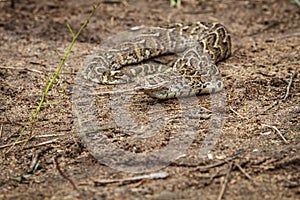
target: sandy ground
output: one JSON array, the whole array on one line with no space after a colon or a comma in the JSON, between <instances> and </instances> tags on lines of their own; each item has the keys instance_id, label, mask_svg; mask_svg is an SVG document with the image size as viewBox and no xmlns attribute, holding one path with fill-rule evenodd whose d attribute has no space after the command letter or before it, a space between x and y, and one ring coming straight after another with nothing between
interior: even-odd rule
<instances>
[{"instance_id":1,"label":"sandy ground","mask_svg":"<svg viewBox=\"0 0 300 200\"><path fill-rule=\"evenodd\" d=\"M20 130L38 104L46 84L54 73L72 38L65 24L70 24L74 30L78 30L91 11L93 2L76 0L63 1L59 0L47 1L24 0L15 2L15 7L11 9L10 2L0 2L0 164L0 199L251 199L300 199L299 149L300 89L299 71L300 57L300 6L288 0L266 1L262 0L252 1L209 1L195 0L183 1L181 8L170 8L169 1L133 0L125 1L119 0L103 1L88 25L76 43L58 79L50 91L42 108L35 126L21 133ZM225 25L231 33L233 46L231 57L218 64L225 84L226 106L225 124L213 147L205 157L200 159L199 154L211 123L210 119L197 119L194 140L179 157L159 170L149 172L131 173L118 170L95 158L80 138L72 110L72 99L76 86L74 81L85 64L87 57L96 53L95 49L109 37L136 26L160 26L176 22L193 22L195 21L216 21ZM172 142L181 128L190 124L189 120L172 119L167 121L161 132L154 137L148 134L146 140L131 139L138 133L131 130L131 134L127 134L113 116L109 95L96 97L96 117L105 134L116 147L132 153L146 153L163 148ZM167 116L176 115L181 106L178 100L157 101L142 93L138 93L128 102L131 115L136 121L146 123L151 119ZM211 98L205 95L197 97L194 106L212 110ZM133 180L123 180L153 173L159 173L166 176L155 179L142 177ZM22 145L28 136L32 138L22 150ZM290 88L288 97L284 100L288 88ZM12 146L16 140L20 142Z\"/></svg>"}]
</instances>

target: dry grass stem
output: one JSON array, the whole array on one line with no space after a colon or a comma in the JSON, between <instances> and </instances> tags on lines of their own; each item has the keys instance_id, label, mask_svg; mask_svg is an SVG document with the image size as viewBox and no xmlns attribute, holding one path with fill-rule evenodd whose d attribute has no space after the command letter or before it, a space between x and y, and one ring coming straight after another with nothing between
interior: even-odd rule
<instances>
[{"instance_id":1,"label":"dry grass stem","mask_svg":"<svg viewBox=\"0 0 300 200\"><path fill-rule=\"evenodd\" d=\"M41 109L44 104L45 101L49 91L50 90L57 79L58 75L59 75L62 68L65 65L66 61L70 54L73 47L79 36L87 25L94 14L95 14L96 10L100 5L100 3L97 3L97 4L93 6L93 9L83 24L80 28L75 34L73 30L69 24L66 25L72 36L72 40L65 53L58 67L49 82L47 83L37 107L32 113L27 121L22 128L20 136L16 139L15 144L20 140L23 135L23 132L29 127L30 132L32 132L34 126L38 118ZM22 147L23 150L25 146L26 146L30 139L31 139L36 135L32 135L30 134L27 138L25 142ZM7 153L12 149L14 145L13 145L5 152Z\"/></svg>"}]
</instances>

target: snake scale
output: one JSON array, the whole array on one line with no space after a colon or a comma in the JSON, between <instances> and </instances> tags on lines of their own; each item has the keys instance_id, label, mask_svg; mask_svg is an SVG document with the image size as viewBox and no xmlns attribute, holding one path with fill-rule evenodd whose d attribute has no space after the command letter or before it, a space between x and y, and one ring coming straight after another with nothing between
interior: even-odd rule
<instances>
[{"instance_id":1,"label":"snake scale","mask_svg":"<svg viewBox=\"0 0 300 200\"><path fill-rule=\"evenodd\" d=\"M218 69L216 63L230 56L231 52L231 39L230 35L225 27L219 23L196 22L188 24L174 24L163 27L144 27L131 30L132 33L122 39L119 44L112 44L109 48L98 53L89 62L83 73L85 79L102 84L107 84L111 85L135 82L141 90L152 97L160 99L168 99L189 96L193 94L204 94L218 92L222 90L224 86ZM166 55L175 55L179 56L171 66L157 62L152 61L154 58Z\"/></svg>"}]
</instances>

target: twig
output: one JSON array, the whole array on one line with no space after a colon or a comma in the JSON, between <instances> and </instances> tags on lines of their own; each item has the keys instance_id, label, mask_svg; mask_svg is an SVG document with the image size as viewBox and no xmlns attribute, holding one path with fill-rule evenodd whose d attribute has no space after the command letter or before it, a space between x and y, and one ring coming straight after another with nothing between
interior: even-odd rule
<instances>
[{"instance_id":1,"label":"twig","mask_svg":"<svg viewBox=\"0 0 300 200\"><path fill-rule=\"evenodd\" d=\"M246 172L245 171L240 165L241 164L235 163L234 164L247 178L252 181L255 182L253 178Z\"/></svg>"},{"instance_id":2,"label":"twig","mask_svg":"<svg viewBox=\"0 0 300 200\"><path fill-rule=\"evenodd\" d=\"M291 78L289 84L288 84L286 93L283 99L283 101L286 101L287 97L288 98L292 84L294 79L295 79L296 75L297 75L296 70L294 70Z\"/></svg>"},{"instance_id":3,"label":"twig","mask_svg":"<svg viewBox=\"0 0 300 200\"><path fill-rule=\"evenodd\" d=\"M223 196L225 192L226 187L230 177L230 175L232 168L232 164L231 162L225 178L224 181L223 185L222 186L221 190L217 199L220 200L222 200Z\"/></svg>"},{"instance_id":4,"label":"twig","mask_svg":"<svg viewBox=\"0 0 300 200\"><path fill-rule=\"evenodd\" d=\"M133 182L142 180L147 179L160 179L165 178L169 176L168 173L164 172L159 172L161 173L153 173L148 175L144 175L132 177L128 178L120 179L104 180L94 181L96 186L100 186L110 184L119 182L123 183L128 182Z\"/></svg>"},{"instance_id":5,"label":"twig","mask_svg":"<svg viewBox=\"0 0 300 200\"><path fill-rule=\"evenodd\" d=\"M46 141L32 146L25 147L24 149L28 149L37 147L49 144L56 142L58 139L58 138L55 139Z\"/></svg>"},{"instance_id":6,"label":"twig","mask_svg":"<svg viewBox=\"0 0 300 200\"><path fill-rule=\"evenodd\" d=\"M288 142L285 138L277 128L277 127L264 124L261 125L274 129L283 140L285 143L289 143Z\"/></svg>"},{"instance_id":7,"label":"twig","mask_svg":"<svg viewBox=\"0 0 300 200\"><path fill-rule=\"evenodd\" d=\"M245 119L247 118L241 115L237 112L234 110L233 109L230 105L229 108L229 109L238 116L243 119Z\"/></svg>"},{"instance_id":8,"label":"twig","mask_svg":"<svg viewBox=\"0 0 300 200\"><path fill-rule=\"evenodd\" d=\"M74 190L76 190L80 195L80 191L79 190L73 181L74 180L71 180L68 176L64 174L60 167L58 162L58 158L56 157L55 156L54 161L56 165L57 171L58 169L59 174L71 184Z\"/></svg>"}]
</instances>

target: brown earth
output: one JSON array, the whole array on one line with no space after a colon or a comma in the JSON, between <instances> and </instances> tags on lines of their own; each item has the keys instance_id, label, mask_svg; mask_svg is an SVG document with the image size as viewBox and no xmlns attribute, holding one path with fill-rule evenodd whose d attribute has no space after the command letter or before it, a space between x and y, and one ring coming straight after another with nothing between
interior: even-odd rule
<instances>
[{"instance_id":1,"label":"brown earth","mask_svg":"<svg viewBox=\"0 0 300 200\"><path fill-rule=\"evenodd\" d=\"M0 2L0 154L0 199L221 199L300 199L300 148L299 143L300 121L300 80L295 76L292 80L288 98L284 100L289 83L295 73L299 75L300 53L300 6L288 0L224 1L183 0L181 8L170 8L168 1L135 0L125 1L119 0L103 1L96 13L76 43L58 79L49 93L34 128L21 133L20 130L37 106L46 84L58 66L63 55L71 40L71 35L66 27L66 23L70 24L74 30L78 30L91 11L93 2L76 0L63 1L59 0L45 1L24 0L15 2L15 7L11 9L10 2ZM158 26L176 22L193 22L196 21L216 21L225 25L231 33L233 46L231 58L218 63L226 88L226 121L216 144L203 160L197 156L207 131L210 120L201 119L198 124L197 136L188 149L169 165L157 171L167 173L167 177L155 179L148 178L110 183L100 183L105 180L123 179L156 172L130 173L122 172L102 163L93 157L79 138L72 112L72 97L74 86L74 80L80 69L86 63L86 57L93 54L96 47L108 37L136 26ZM110 120L109 98L105 96L97 98L98 118L101 125L108 128L104 132L118 147L136 153L147 152L167 145L173 138L178 126L179 119L174 119L168 122L161 133L145 142L125 141L133 135L127 135ZM180 108L177 100L157 101L141 93L137 93L137 98L132 98L131 107L133 117L138 121L147 122L146 112L159 112L163 109L170 115ZM210 101L207 95L198 97L198 105L210 109ZM22 150L23 141L28 137L32 138ZM14 141L20 141L13 147Z\"/></svg>"}]
</instances>

